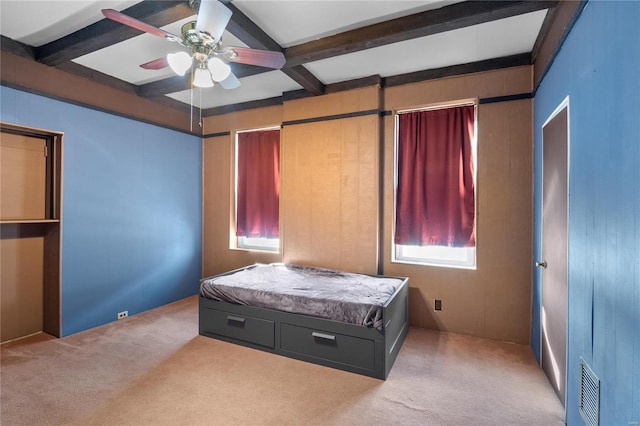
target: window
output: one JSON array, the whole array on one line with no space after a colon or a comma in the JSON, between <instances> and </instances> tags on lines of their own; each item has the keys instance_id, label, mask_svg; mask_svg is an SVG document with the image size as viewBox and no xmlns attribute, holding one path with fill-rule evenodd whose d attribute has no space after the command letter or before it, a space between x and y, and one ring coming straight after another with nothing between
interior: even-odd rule
<instances>
[{"instance_id":1,"label":"window","mask_svg":"<svg viewBox=\"0 0 640 426\"><path fill-rule=\"evenodd\" d=\"M475 163L476 105L471 103L397 112L395 119L396 142L395 211L393 261L465 268L475 268Z\"/></svg>"},{"instance_id":2,"label":"window","mask_svg":"<svg viewBox=\"0 0 640 426\"><path fill-rule=\"evenodd\" d=\"M280 182L279 159L279 148L280 134L279 127L255 130L236 133L236 192L236 247L245 249L279 251L279 186Z\"/></svg>"}]
</instances>

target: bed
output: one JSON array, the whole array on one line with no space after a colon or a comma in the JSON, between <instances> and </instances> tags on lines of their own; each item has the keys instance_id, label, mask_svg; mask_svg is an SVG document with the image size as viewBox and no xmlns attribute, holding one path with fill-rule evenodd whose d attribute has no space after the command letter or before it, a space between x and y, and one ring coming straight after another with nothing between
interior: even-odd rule
<instances>
[{"instance_id":1,"label":"bed","mask_svg":"<svg viewBox=\"0 0 640 426\"><path fill-rule=\"evenodd\" d=\"M309 362L381 379L386 379L408 332L408 278L357 274L323 268L284 264L256 264L206 278L200 280L199 314L199 334L237 344Z\"/></svg>"}]
</instances>

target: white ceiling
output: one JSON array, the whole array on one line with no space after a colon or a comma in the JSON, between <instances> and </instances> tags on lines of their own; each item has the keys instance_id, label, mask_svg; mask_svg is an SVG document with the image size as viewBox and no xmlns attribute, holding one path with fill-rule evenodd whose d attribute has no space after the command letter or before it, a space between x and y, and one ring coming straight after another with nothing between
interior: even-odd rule
<instances>
[{"instance_id":1,"label":"white ceiling","mask_svg":"<svg viewBox=\"0 0 640 426\"><path fill-rule=\"evenodd\" d=\"M373 75L384 77L507 56L531 51L546 14L545 10L384 46L304 64L324 85ZM232 3L283 47L292 46L349 30L447 5L457 1L436 1L364 0L346 1L299 0L236 0ZM104 8L122 10L139 2L130 0L0 0L0 34L31 46L40 46L71 33L103 18L100 10ZM136 85L157 81L174 75L169 69L157 71L141 69L139 65L185 48L146 33L133 38L75 59L76 63ZM279 70L242 78L240 88L225 91L221 87L167 94L172 98L188 104L192 98L195 105L205 109L220 106L281 96L283 92L301 89L300 85ZM222 38L224 46L246 46L228 32ZM162 27L173 34L180 34L180 26L194 17Z\"/></svg>"},{"instance_id":2,"label":"white ceiling","mask_svg":"<svg viewBox=\"0 0 640 426\"><path fill-rule=\"evenodd\" d=\"M32 46L40 46L64 36L102 19L101 8L109 8L119 10L127 8L139 2L139 0L66 0L62 1L50 0L0 0L0 33L5 36Z\"/></svg>"},{"instance_id":3,"label":"white ceiling","mask_svg":"<svg viewBox=\"0 0 640 426\"><path fill-rule=\"evenodd\" d=\"M239 9L283 47L288 47L350 30L427 10L439 8L449 4L457 3L463 0L425 0L421 1L383 0L366 1L362 0L279 0L267 0L263 1L251 0L235 0L234 3Z\"/></svg>"},{"instance_id":4,"label":"white ceiling","mask_svg":"<svg viewBox=\"0 0 640 426\"><path fill-rule=\"evenodd\" d=\"M328 84L378 74L383 77L417 71L473 62L517 54L531 51L547 11L539 11L523 15L468 27L457 30L401 42L309 63L304 65L324 83Z\"/></svg>"}]
</instances>

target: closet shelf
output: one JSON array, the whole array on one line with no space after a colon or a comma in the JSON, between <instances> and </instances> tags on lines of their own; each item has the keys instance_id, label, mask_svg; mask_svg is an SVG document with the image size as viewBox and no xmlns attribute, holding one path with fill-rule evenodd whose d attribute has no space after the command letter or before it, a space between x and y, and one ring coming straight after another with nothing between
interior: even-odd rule
<instances>
[{"instance_id":1,"label":"closet shelf","mask_svg":"<svg viewBox=\"0 0 640 426\"><path fill-rule=\"evenodd\" d=\"M0 219L0 224L29 224L50 223L58 223L61 221L58 219L14 219L8 220L2 219L1 221Z\"/></svg>"}]
</instances>

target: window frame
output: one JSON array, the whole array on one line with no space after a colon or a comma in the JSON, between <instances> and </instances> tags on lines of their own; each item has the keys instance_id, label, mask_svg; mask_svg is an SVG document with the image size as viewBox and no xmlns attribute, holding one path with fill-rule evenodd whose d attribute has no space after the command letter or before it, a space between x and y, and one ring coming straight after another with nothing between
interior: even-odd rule
<instances>
[{"instance_id":1,"label":"window frame","mask_svg":"<svg viewBox=\"0 0 640 426\"><path fill-rule=\"evenodd\" d=\"M266 131L281 131L281 125L273 125L264 127L239 130L233 131L233 201L232 224L230 228L230 249L243 251L280 253L280 238L263 238L259 237L255 238L242 236L238 237L236 234L237 226L238 184L238 135L244 133Z\"/></svg>"},{"instance_id":2,"label":"window frame","mask_svg":"<svg viewBox=\"0 0 640 426\"><path fill-rule=\"evenodd\" d=\"M478 109L479 105L478 98L436 103L413 107L393 110L394 123L393 190L393 208L391 232L391 263L405 264L475 270L477 269L478 225L478 187L477 180L478 160L477 156L478 134ZM443 247L443 251L458 251L457 258L465 257L465 260L455 260L454 256L448 257L444 255L438 256L423 256L403 255L402 251L420 251L416 247L434 248L439 246L408 246L395 244L398 174L398 148L399 116L405 113L453 108L474 105L474 136L472 142L472 149L474 164L474 217L475 243L474 247Z\"/></svg>"}]
</instances>

